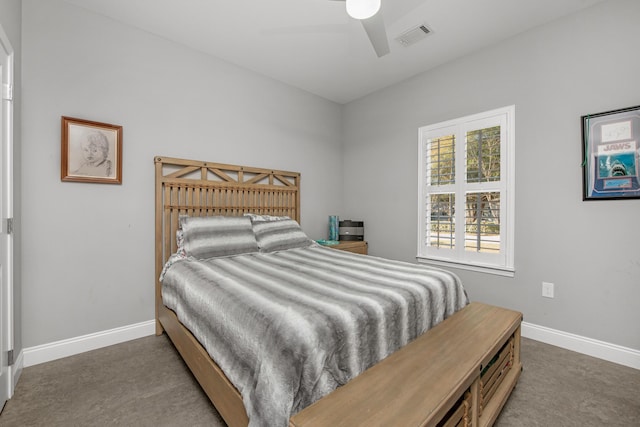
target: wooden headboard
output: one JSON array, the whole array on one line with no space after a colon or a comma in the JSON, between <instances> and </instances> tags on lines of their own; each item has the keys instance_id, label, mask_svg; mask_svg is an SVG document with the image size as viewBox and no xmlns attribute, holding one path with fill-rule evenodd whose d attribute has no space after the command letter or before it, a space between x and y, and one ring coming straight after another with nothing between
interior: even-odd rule
<instances>
[{"instance_id":1,"label":"wooden headboard","mask_svg":"<svg viewBox=\"0 0 640 427\"><path fill-rule=\"evenodd\" d=\"M155 157L155 200L156 312L161 303L161 285L159 279L164 263L177 248L176 237L179 216L212 216L216 215L235 216L247 213L281 216L288 216L300 222L300 173L268 169L162 157Z\"/></svg>"}]
</instances>

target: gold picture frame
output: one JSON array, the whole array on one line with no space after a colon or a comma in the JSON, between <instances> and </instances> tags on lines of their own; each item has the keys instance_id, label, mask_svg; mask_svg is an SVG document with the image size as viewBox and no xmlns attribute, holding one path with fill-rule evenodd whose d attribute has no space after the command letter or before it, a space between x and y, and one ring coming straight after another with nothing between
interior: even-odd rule
<instances>
[{"instance_id":1,"label":"gold picture frame","mask_svg":"<svg viewBox=\"0 0 640 427\"><path fill-rule=\"evenodd\" d=\"M122 126L69 117L61 116L61 181L115 184L122 184Z\"/></svg>"}]
</instances>

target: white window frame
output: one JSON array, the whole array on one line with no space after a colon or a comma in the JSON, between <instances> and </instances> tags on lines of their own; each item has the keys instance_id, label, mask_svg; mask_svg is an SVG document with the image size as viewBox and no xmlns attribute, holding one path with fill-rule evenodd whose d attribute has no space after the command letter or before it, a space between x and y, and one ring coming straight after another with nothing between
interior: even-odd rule
<instances>
[{"instance_id":1,"label":"white window frame","mask_svg":"<svg viewBox=\"0 0 640 427\"><path fill-rule=\"evenodd\" d=\"M418 239L417 258L419 262L441 266L458 268L513 277L515 273L514 262L515 170L515 105L504 107L419 128L418 150ZM464 218L466 193L471 191L500 192L500 253L492 254L464 250L464 226L455 226L455 248L427 246L427 232L431 216L427 210L427 202L430 194L447 193L455 193L455 223L464 225ZM488 127L500 124L501 134L500 161L500 182L466 183L466 137L467 131ZM455 183L444 185L430 185L430 176L427 172L427 140L448 135L455 135Z\"/></svg>"}]
</instances>

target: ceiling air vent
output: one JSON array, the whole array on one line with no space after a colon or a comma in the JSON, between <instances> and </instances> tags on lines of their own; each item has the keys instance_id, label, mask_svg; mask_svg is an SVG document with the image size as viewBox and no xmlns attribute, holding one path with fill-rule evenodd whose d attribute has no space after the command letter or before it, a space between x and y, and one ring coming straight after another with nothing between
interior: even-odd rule
<instances>
[{"instance_id":1,"label":"ceiling air vent","mask_svg":"<svg viewBox=\"0 0 640 427\"><path fill-rule=\"evenodd\" d=\"M406 31L399 36L394 39L401 44L406 47L410 46L427 37L431 32L424 24L415 27L410 29Z\"/></svg>"}]
</instances>

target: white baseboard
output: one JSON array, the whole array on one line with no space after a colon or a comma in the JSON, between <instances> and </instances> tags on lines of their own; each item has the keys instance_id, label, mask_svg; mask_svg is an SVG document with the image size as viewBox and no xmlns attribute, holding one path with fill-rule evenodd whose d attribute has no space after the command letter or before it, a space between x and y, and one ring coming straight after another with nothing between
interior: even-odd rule
<instances>
[{"instance_id":1,"label":"white baseboard","mask_svg":"<svg viewBox=\"0 0 640 427\"><path fill-rule=\"evenodd\" d=\"M612 362L637 369L640 369L640 351L625 347L589 338L525 322L522 322L521 336L528 338L580 353Z\"/></svg>"},{"instance_id":2,"label":"white baseboard","mask_svg":"<svg viewBox=\"0 0 640 427\"><path fill-rule=\"evenodd\" d=\"M18 376L23 366L27 367L96 349L155 334L155 320L145 322L87 335L24 349L18 357L16 365ZM640 351L577 335L529 323L522 322L522 336L531 339L549 344L637 369L640 369Z\"/></svg>"},{"instance_id":3,"label":"white baseboard","mask_svg":"<svg viewBox=\"0 0 640 427\"><path fill-rule=\"evenodd\" d=\"M151 335L155 334L155 320L152 320L126 326L105 331L50 343L24 349L24 367L27 367L69 356L104 347Z\"/></svg>"}]
</instances>

